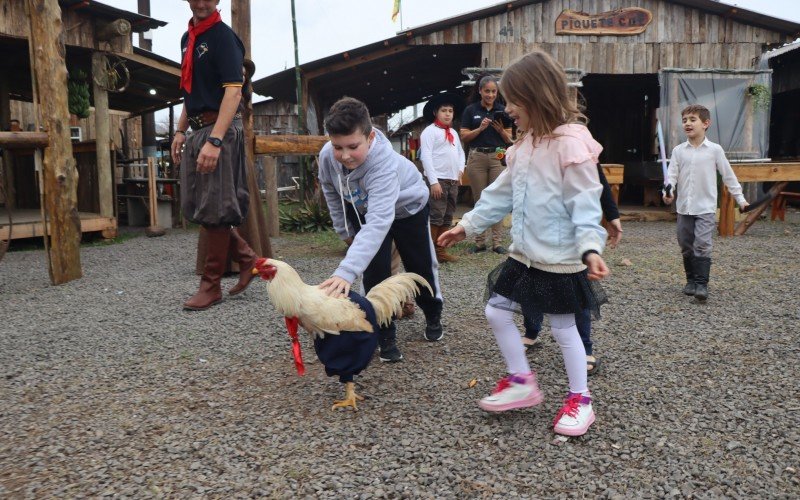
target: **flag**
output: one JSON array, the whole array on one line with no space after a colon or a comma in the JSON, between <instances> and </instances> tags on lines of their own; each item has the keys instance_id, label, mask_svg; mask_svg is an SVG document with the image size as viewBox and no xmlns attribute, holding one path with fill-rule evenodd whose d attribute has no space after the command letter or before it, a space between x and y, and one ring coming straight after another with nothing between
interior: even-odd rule
<instances>
[{"instance_id":1,"label":"flag","mask_svg":"<svg viewBox=\"0 0 800 500\"><path fill-rule=\"evenodd\" d=\"M400 11L400 1L402 0L394 0L394 2L391 19L394 23Z\"/></svg>"}]
</instances>

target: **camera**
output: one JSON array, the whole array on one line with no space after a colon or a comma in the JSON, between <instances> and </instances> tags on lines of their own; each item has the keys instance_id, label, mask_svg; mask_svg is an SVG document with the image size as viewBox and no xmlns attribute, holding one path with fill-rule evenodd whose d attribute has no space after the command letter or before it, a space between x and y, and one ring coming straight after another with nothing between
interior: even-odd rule
<instances>
[{"instance_id":1,"label":"camera","mask_svg":"<svg viewBox=\"0 0 800 500\"><path fill-rule=\"evenodd\" d=\"M491 120L494 121L499 121L497 120L506 121L508 118L504 111L493 111L491 116Z\"/></svg>"}]
</instances>

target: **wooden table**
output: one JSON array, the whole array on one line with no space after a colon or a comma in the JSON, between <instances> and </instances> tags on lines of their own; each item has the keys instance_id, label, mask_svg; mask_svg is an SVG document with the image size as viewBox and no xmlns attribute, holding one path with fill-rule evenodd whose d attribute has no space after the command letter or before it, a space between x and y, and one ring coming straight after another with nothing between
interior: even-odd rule
<instances>
[{"instance_id":1,"label":"wooden table","mask_svg":"<svg viewBox=\"0 0 800 500\"><path fill-rule=\"evenodd\" d=\"M800 181L800 162L793 163L765 163L737 164L731 166L739 182L767 182ZM734 199L723 184L720 206L720 217L718 229L720 236L733 236L736 205ZM752 203L758 200L747 200Z\"/></svg>"}]
</instances>

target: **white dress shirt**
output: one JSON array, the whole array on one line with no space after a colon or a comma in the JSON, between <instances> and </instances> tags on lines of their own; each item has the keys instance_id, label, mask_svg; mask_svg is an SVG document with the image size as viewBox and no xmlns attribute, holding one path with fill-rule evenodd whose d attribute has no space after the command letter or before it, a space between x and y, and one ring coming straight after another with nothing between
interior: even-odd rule
<instances>
[{"instance_id":1,"label":"white dress shirt","mask_svg":"<svg viewBox=\"0 0 800 500\"><path fill-rule=\"evenodd\" d=\"M430 185L438 183L438 179L459 180L465 168L465 155L456 129L449 127L454 137L454 145L446 139L445 129L432 124L424 129L420 137L420 159L422 163L425 175Z\"/></svg>"},{"instance_id":2,"label":"white dress shirt","mask_svg":"<svg viewBox=\"0 0 800 500\"><path fill-rule=\"evenodd\" d=\"M723 182L740 207L746 203L741 187L729 163L721 146L706 139L698 147L694 147L687 141L675 147L672 152L668 172L668 182L676 188L677 196L676 208L678 213L684 215L697 215L713 213L717 210L717 184L716 171L720 173Z\"/></svg>"}]
</instances>

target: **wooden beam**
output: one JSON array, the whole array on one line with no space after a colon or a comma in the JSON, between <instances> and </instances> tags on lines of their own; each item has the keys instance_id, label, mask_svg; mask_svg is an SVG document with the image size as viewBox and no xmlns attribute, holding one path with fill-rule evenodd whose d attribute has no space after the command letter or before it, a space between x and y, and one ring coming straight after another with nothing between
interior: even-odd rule
<instances>
[{"instance_id":1,"label":"wooden beam","mask_svg":"<svg viewBox=\"0 0 800 500\"><path fill-rule=\"evenodd\" d=\"M111 161L110 151L107 145L111 142L110 119L109 115L108 92L98 82L104 82L107 76L105 71L107 59L102 52L92 52L92 75L96 132L96 152L97 186L99 197L99 207L101 215L105 217L114 217L113 197L114 183Z\"/></svg>"},{"instance_id":2,"label":"wooden beam","mask_svg":"<svg viewBox=\"0 0 800 500\"><path fill-rule=\"evenodd\" d=\"M601 166L608 182L611 185L619 185L623 184L624 168L624 164L601 164Z\"/></svg>"},{"instance_id":3,"label":"wooden beam","mask_svg":"<svg viewBox=\"0 0 800 500\"><path fill-rule=\"evenodd\" d=\"M122 53L114 52L113 55L136 62L145 66L147 66L172 75L180 79L181 69L168 64L153 60L144 56L132 53Z\"/></svg>"},{"instance_id":4,"label":"wooden beam","mask_svg":"<svg viewBox=\"0 0 800 500\"><path fill-rule=\"evenodd\" d=\"M317 155L321 149L330 139L326 136L298 135L272 135L268 136L255 136L255 154L260 154L276 156L289 155Z\"/></svg>"},{"instance_id":5,"label":"wooden beam","mask_svg":"<svg viewBox=\"0 0 800 500\"><path fill-rule=\"evenodd\" d=\"M0 148L5 149L34 148L43 148L48 146L49 142L48 134L44 132L0 132Z\"/></svg>"},{"instance_id":6,"label":"wooden beam","mask_svg":"<svg viewBox=\"0 0 800 500\"><path fill-rule=\"evenodd\" d=\"M375 51L355 58L350 56L346 57L343 53L343 61L325 66L316 70L310 71L304 73L304 78L309 81L323 75L332 73L357 66L361 64L389 56L398 54L410 50L410 46L404 44L393 46L388 48Z\"/></svg>"},{"instance_id":7,"label":"wooden beam","mask_svg":"<svg viewBox=\"0 0 800 500\"><path fill-rule=\"evenodd\" d=\"M52 284L62 284L81 277L80 248L81 225L77 209L77 183L78 177L68 128L69 114L67 100L67 72L64 58L63 27L60 8L57 0L27 0L30 23L30 42L33 55L31 63L38 96L42 123L48 132L49 144L45 150L43 172L47 211L51 227L50 276Z\"/></svg>"},{"instance_id":8,"label":"wooden beam","mask_svg":"<svg viewBox=\"0 0 800 500\"><path fill-rule=\"evenodd\" d=\"M796 163L771 163L749 164L736 164L732 165L733 170L736 175L739 182L768 182L791 181L800 181L800 162Z\"/></svg>"},{"instance_id":9,"label":"wooden beam","mask_svg":"<svg viewBox=\"0 0 800 500\"><path fill-rule=\"evenodd\" d=\"M110 41L118 37L126 37L131 34L131 26L130 22L124 19L118 19L108 23L98 22L95 30L96 38L101 41Z\"/></svg>"}]
</instances>

